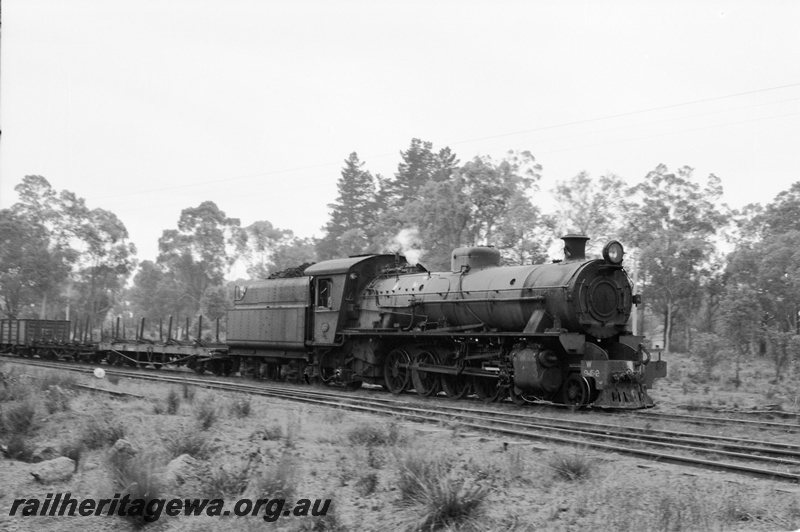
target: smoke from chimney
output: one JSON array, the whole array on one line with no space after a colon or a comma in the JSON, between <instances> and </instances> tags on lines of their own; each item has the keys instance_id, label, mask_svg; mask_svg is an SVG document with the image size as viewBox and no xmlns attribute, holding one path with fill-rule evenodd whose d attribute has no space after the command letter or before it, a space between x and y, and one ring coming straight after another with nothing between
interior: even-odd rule
<instances>
[{"instance_id":1,"label":"smoke from chimney","mask_svg":"<svg viewBox=\"0 0 800 532\"><path fill-rule=\"evenodd\" d=\"M416 265L425 251L421 247L421 242L419 238L418 231L415 229L406 229L401 230L393 239L394 244L399 247L399 252L404 255L409 264Z\"/></svg>"}]
</instances>

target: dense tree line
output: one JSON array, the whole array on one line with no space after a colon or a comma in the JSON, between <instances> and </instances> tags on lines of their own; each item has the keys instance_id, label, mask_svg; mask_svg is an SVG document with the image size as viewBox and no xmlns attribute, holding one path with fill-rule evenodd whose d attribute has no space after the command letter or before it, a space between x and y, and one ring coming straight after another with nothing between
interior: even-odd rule
<instances>
[{"instance_id":1,"label":"dense tree line","mask_svg":"<svg viewBox=\"0 0 800 532\"><path fill-rule=\"evenodd\" d=\"M720 179L712 174L700 181L688 165L673 171L659 164L632 187L613 173L593 179L586 171L558 183L552 193L559 210L547 216L536 206L548 201L539 196L540 167L530 153L509 153L501 162L478 156L462 165L449 147L436 151L431 143L413 139L391 179L372 175L354 152L345 162L324 237L316 243L319 260L349 254L400 251L418 258L432 269L448 269L450 250L461 245L491 244L497 246L508 265L543 261L555 238L571 232L591 236L588 252L599 254L599 246L613 238L620 238L628 248L627 268L637 276L637 286L646 303L636 310L652 342L668 350L690 351L708 361L721 360L720 350L727 350L738 366L743 357L755 352L771 355L778 375L790 360L800 355L800 181L765 207L750 205L738 212L721 203L723 190Z\"/></svg>"},{"instance_id":2,"label":"dense tree line","mask_svg":"<svg viewBox=\"0 0 800 532\"><path fill-rule=\"evenodd\" d=\"M0 210L0 288L3 315L11 317L37 317L67 316L74 319L86 317L96 323L101 323L123 291L126 281L136 266L135 247L127 241L128 234L124 225L112 212L101 209L89 209L82 198L69 191L56 192L47 180L40 176L26 176L16 188L20 201L8 209Z\"/></svg>"},{"instance_id":3,"label":"dense tree line","mask_svg":"<svg viewBox=\"0 0 800 532\"><path fill-rule=\"evenodd\" d=\"M319 260L353 254L400 251L421 258L431 269L449 268L449 254L455 247L490 243L497 246L509 262L521 263L544 258L543 236L552 232L552 219L543 215L533 203L530 193L536 191L541 169L530 152L510 153L502 160L496 161L489 157L476 157L462 165L448 147L434 151L432 143L413 139L409 148L401 153L397 172L390 178L371 175L355 152L346 160L338 184L338 198L329 206L331 213L330 220L324 229L326 234L317 243L316 249Z\"/></svg>"},{"instance_id":4,"label":"dense tree line","mask_svg":"<svg viewBox=\"0 0 800 532\"><path fill-rule=\"evenodd\" d=\"M462 163L449 147L434 149L432 143L413 138L391 177L371 173L355 151L345 159L321 239L301 238L264 220L244 227L210 200L183 210L174 228L162 231L157 260L137 262L125 226L112 212L87 207L83 199L68 191L56 192L42 176L26 176L16 188L20 202L0 212L0 313L10 317L89 318L95 324L122 312L155 320L167 316L192 316L200 313L212 319L223 316L231 300L231 283L224 281L234 263L243 264L250 279L259 279L300 264L349 255L397 251L434 269L447 269L453 247L488 244L498 247L507 265L544 262L560 235L577 232L591 237L587 252L598 255L602 244L614 237L624 241L627 251L626 264L646 302L636 312L652 342L671 350L689 351L702 358L711 372L723 345L737 362L754 353L771 356L778 374L800 351L800 181L765 205L749 205L738 211L721 204L722 185L714 174L699 180L688 165L673 171L660 164L632 186L613 173L594 178L587 171L558 182L548 199L540 189L542 169L530 152L510 152L500 160L480 155ZM546 214L539 207L555 200L556 212Z\"/></svg>"}]
</instances>

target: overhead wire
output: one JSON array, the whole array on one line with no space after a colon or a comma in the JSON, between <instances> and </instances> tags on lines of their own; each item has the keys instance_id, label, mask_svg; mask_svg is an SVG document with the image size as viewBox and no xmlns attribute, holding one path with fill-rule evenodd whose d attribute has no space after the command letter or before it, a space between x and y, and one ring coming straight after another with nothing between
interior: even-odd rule
<instances>
[{"instance_id":1,"label":"overhead wire","mask_svg":"<svg viewBox=\"0 0 800 532\"><path fill-rule=\"evenodd\" d=\"M463 141L460 143L479 141L531 133L555 128L586 124L594 122L631 116L652 112L721 100L737 97L778 90L793 87L800 86L800 82L772 87L752 90L727 95L694 100L692 101L666 105L650 108L579 120L553 125L544 126L536 128L509 133L501 134ZM459 143L451 143L455 145Z\"/></svg>"},{"instance_id":2,"label":"overhead wire","mask_svg":"<svg viewBox=\"0 0 800 532\"><path fill-rule=\"evenodd\" d=\"M446 143L447 147L521 135L561 128L639 115L654 112L723 100L800 86L800 82L757 89L719 96L699 99L678 103L578 120L512 132ZM192 183L194 187L249 179L319 169L341 164L341 160L333 161L285 169L279 169L231 177L216 178ZM710 115L794 101L800 98L793 98L774 102L766 102L739 107L633 125L607 129L589 133L582 133L558 139L544 139L543 142L612 131ZM708 126L692 129L621 140L616 140L592 145L572 147L549 151L537 151L537 153L554 153L576 149L599 146L683 133L694 131L793 115L798 113L785 114L726 124ZM135 195L186 189L185 184L162 187L91 197L92 200L110 199ZM370 160L397 155L394 151L388 153L368 155L361 160Z\"/></svg>"},{"instance_id":3,"label":"overhead wire","mask_svg":"<svg viewBox=\"0 0 800 532\"><path fill-rule=\"evenodd\" d=\"M584 132L560 137L548 138L539 141L545 143L610 132L668 123L694 118L703 117L738 111L782 103L800 101L800 97L788 99L733 108L670 118L659 120L610 128L606 128L594 131ZM662 134L655 136L660 136L694 131L694 129L675 131ZM645 139L651 136L649 136L617 141L613 141L603 144L612 144L618 142L625 142L635 140L639 138ZM579 149L587 146L575 146L558 151L568 151L572 149ZM762 118L777 118L783 116L789 116L796 113L790 113L785 115L778 115ZM728 124L720 124L707 127L718 127L741 123L739 122ZM550 152L543 152L537 149L537 153L552 153Z\"/></svg>"},{"instance_id":4,"label":"overhead wire","mask_svg":"<svg viewBox=\"0 0 800 532\"><path fill-rule=\"evenodd\" d=\"M775 115L719 124L716 124L694 128L686 129L630 138L628 139L620 139L596 144L577 146L555 150L547 150L536 153L556 153L578 149L588 148L642 140L698 131L748 123L790 116L800 115L800 111L785 114Z\"/></svg>"},{"instance_id":5,"label":"overhead wire","mask_svg":"<svg viewBox=\"0 0 800 532\"><path fill-rule=\"evenodd\" d=\"M538 150L536 155L545 155L580 149L592 148L649 139L717 128L743 124L784 117L800 115L800 111L796 112L738 121L680 130L622 139L557 149L547 150ZM226 194L226 199L230 200L232 199L252 196L253 192L252 187L238 193L230 194ZM296 191L303 190L307 186L299 183L294 185L290 184L286 184L282 185L281 192ZM186 197L172 197L166 202L170 205L175 206L183 205L185 207ZM148 206L136 205L130 204L131 210L140 211ZM117 206L120 213L126 210L124 205ZM163 208L164 204L158 205L154 203L149 206Z\"/></svg>"}]
</instances>

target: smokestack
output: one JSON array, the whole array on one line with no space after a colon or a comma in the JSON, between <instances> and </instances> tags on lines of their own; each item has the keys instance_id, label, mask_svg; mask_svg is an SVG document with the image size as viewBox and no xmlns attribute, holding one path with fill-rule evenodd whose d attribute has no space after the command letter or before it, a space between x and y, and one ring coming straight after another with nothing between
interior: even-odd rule
<instances>
[{"instance_id":1,"label":"smokestack","mask_svg":"<svg viewBox=\"0 0 800 532\"><path fill-rule=\"evenodd\" d=\"M576 261L581 261L585 260L585 250L586 242L591 239L585 235L569 234L561 237L564 242L564 248L565 262Z\"/></svg>"}]
</instances>

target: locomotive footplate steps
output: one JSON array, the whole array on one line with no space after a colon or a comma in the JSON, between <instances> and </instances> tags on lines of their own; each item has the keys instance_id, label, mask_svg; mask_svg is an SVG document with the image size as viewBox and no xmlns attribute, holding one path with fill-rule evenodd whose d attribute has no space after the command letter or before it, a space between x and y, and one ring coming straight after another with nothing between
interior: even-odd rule
<instances>
[{"instance_id":1,"label":"locomotive footplate steps","mask_svg":"<svg viewBox=\"0 0 800 532\"><path fill-rule=\"evenodd\" d=\"M665 364L656 362L641 364L632 361L622 360L582 360L580 377L586 380L593 396L591 402L592 406L606 408L646 408L654 406L654 402L647 393L647 382L666 374ZM657 374L663 371L663 375Z\"/></svg>"},{"instance_id":2,"label":"locomotive footplate steps","mask_svg":"<svg viewBox=\"0 0 800 532\"><path fill-rule=\"evenodd\" d=\"M601 391L599 396L593 403L593 407L610 408L648 408L654 406L654 402L647 393L645 386L637 383L615 384L606 388Z\"/></svg>"}]
</instances>

